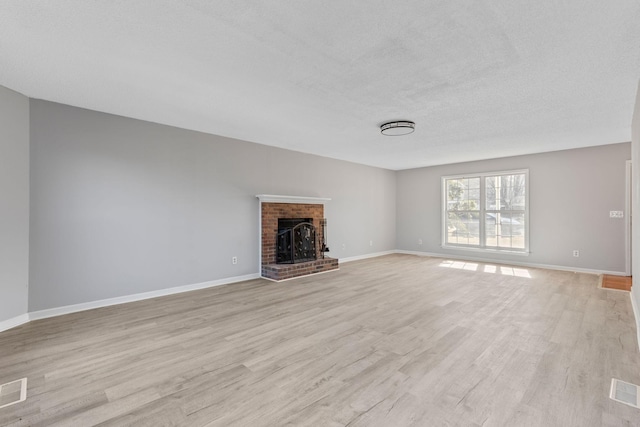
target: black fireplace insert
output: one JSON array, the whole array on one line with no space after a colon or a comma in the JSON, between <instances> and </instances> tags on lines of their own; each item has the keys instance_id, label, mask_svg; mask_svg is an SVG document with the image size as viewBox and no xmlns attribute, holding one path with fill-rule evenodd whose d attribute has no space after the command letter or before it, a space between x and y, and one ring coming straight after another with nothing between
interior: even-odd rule
<instances>
[{"instance_id":1,"label":"black fireplace insert","mask_svg":"<svg viewBox=\"0 0 640 427\"><path fill-rule=\"evenodd\" d=\"M287 263L297 263L316 260L316 231L311 218L280 218L278 221L278 231L276 241L276 262L284 264Z\"/></svg>"}]
</instances>

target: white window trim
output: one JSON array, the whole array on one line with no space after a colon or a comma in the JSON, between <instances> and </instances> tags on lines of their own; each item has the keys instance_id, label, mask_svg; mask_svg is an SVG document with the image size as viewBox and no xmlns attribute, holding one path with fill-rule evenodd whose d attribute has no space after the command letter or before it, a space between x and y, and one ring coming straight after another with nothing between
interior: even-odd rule
<instances>
[{"instance_id":1,"label":"white window trim","mask_svg":"<svg viewBox=\"0 0 640 427\"><path fill-rule=\"evenodd\" d=\"M530 228L529 213L530 209L529 202L529 169L519 169L517 170L511 170L449 175L441 177L441 247L447 249L487 253L493 253L528 256L530 252L529 246L530 236ZM486 202L485 198L485 178L490 176L511 175L514 174L525 174L525 180L525 248L521 250L517 249L470 246L446 244L446 237L447 200L446 181L450 179L481 178L480 189L480 194L481 206L480 210L481 218L485 211L484 206ZM484 233L484 226L481 225L482 229L482 233ZM484 224L481 220L479 224Z\"/></svg>"}]
</instances>

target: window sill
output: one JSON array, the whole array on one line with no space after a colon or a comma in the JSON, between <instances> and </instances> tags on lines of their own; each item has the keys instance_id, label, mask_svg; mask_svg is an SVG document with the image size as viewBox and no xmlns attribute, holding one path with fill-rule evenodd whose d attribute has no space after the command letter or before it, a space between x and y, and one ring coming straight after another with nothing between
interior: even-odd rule
<instances>
[{"instance_id":1,"label":"window sill","mask_svg":"<svg viewBox=\"0 0 640 427\"><path fill-rule=\"evenodd\" d=\"M473 252L482 253L488 253L509 255L524 256L529 256L530 251L526 250L521 250L495 249L487 248L467 247L447 245L441 245L442 249L456 250Z\"/></svg>"}]
</instances>

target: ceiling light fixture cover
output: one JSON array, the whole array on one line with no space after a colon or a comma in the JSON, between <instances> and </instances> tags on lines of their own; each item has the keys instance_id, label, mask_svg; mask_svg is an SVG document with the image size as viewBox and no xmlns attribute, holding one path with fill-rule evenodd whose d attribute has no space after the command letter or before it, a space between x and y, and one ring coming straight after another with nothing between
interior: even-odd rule
<instances>
[{"instance_id":1,"label":"ceiling light fixture cover","mask_svg":"<svg viewBox=\"0 0 640 427\"><path fill-rule=\"evenodd\" d=\"M406 135L414 132L415 128L415 123L411 121L393 121L384 124L380 126L381 132L384 135L391 136L395 136Z\"/></svg>"}]
</instances>

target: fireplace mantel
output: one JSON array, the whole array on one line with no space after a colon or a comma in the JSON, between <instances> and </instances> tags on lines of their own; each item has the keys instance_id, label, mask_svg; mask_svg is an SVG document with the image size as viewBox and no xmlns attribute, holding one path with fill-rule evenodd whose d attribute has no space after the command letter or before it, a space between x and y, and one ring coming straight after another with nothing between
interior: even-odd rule
<instances>
[{"instance_id":1,"label":"fireplace mantel","mask_svg":"<svg viewBox=\"0 0 640 427\"><path fill-rule=\"evenodd\" d=\"M328 198L311 197L297 196L273 195L263 194L255 195L260 201L262 203L281 203L304 204L324 204L332 199Z\"/></svg>"}]
</instances>

